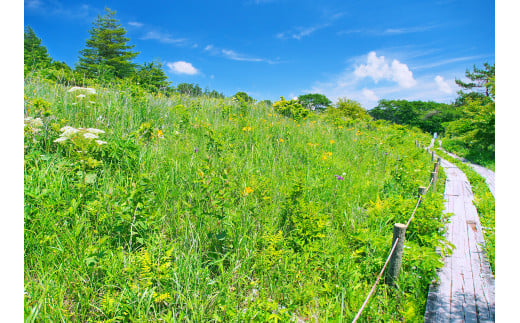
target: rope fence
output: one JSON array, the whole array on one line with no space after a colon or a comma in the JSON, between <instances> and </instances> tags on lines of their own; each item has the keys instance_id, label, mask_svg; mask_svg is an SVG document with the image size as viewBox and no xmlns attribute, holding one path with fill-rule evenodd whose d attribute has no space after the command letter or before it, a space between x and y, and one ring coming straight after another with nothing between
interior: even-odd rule
<instances>
[{"instance_id":1,"label":"rope fence","mask_svg":"<svg viewBox=\"0 0 520 323\"><path fill-rule=\"evenodd\" d=\"M412 220L424 196L433 185L434 189L438 176L438 170L440 163L440 157L434 164L434 168L430 175L430 181L428 187L419 187L418 192L419 197L410 217L405 226L399 223L394 224L393 241L391 250L384 264L364 302L351 323L355 323L360 317L370 298L374 292L387 266L390 264L389 270L387 273L387 283L394 286L397 279L402 259L402 254L404 247L404 242L405 232ZM435 155L432 151L432 161L435 161ZM417 140L415 143L418 148L419 146ZM427 149L423 145L422 149ZM427 150L430 154L429 146Z\"/></svg>"}]
</instances>

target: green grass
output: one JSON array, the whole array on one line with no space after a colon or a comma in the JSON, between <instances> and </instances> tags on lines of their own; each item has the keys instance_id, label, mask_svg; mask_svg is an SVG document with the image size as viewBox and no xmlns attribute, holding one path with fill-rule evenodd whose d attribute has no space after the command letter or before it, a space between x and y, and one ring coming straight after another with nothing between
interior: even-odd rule
<instances>
[{"instance_id":1,"label":"green grass","mask_svg":"<svg viewBox=\"0 0 520 323\"><path fill-rule=\"evenodd\" d=\"M415 140L427 145L430 139L427 135L383 122L358 122L339 120L328 124L317 114L298 122L276 114L271 107L222 99L152 96L135 87L119 88L96 88L99 94L81 99L61 86L35 78L25 78L25 100L29 116L42 118L43 125L37 133L27 126L25 134L24 183L25 203L24 258L25 316L28 321L250 321L287 320L297 317L308 320L351 321L365 299L389 252L394 222L406 223L416 203L417 186L427 186L432 165L430 155L415 146ZM437 190L429 193L408 229L404 260L396 290L381 283L361 317L363 321L422 320L428 287L441 263L434 248L444 245L443 231L444 223L441 175ZM63 126L94 128L106 131L100 137L106 145L55 143Z\"/></svg>"}]
</instances>

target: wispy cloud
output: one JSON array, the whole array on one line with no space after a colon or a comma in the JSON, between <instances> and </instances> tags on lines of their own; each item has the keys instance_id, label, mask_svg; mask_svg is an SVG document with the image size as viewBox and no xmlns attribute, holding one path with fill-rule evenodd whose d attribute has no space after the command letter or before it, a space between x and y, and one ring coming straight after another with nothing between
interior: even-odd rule
<instances>
[{"instance_id":1,"label":"wispy cloud","mask_svg":"<svg viewBox=\"0 0 520 323\"><path fill-rule=\"evenodd\" d=\"M434 67L436 67L449 64L454 63L465 61L480 59L488 57L490 55L480 55L476 56L466 56L453 58L442 60L437 61L432 63L420 65L414 68L418 70L422 69L426 69Z\"/></svg>"},{"instance_id":2,"label":"wispy cloud","mask_svg":"<svg viewBox=\"0 0 520 323\"><path fill-rule=\"evenodd\" d=\"M317 31L328 27L332 25L334 21L342 17L345 14L341 12L332 14L326 13L325 22L320 24L316 24L311 26L303 27L301 26L295 27L290 30L278 33L275 36L280 39L294 39L299 40L304 37L308 36Z\"/></svg>"},{"instance_id":3,"label":"wispy cloud","mask_svg":"<svg viewBox=\"0 0 520 323\"><path fill-rule=\"evenodd\" d=\"M310 35L316 31L327 27L331 25L327 23L327 24L318 25L307 27L297 27L290 31L281 32L277 34L276 33L276 38L283 39L290 39L290 38L299 40L302 38Z\"/></svg>"},{"instance_id":4,"label":"wispy cloud","mask_svg":"<svg viewBox=\"0 0 520 323\"><path fill-rule=\"evenodd\" d=\"M369 35L376 36L388 36L415 33L423 32L431 30L440 27L440 25L425 25L423 26L399 27L395 27L383 29L365 28L342 30L338 31L336 34L340 36L342 35L359 34Z\"/></svg>"},{"instance_id":5,"label":"wispy cloud","mask_svg":"<svg viewBox=\"0 0 520 323\"><path fill-rule=\"evenodd\" d=\"M232 60L241 61L258 62L262 62L267 60L261 58L249 57L238 53L232 50L222 49L221 51L224 56L224 57L228 58Z\"/></svg>"},{"instance_id":6,"label":"wispy cloud","mask_svg":"<svg viewBox=\"0 0 520 323\"><path fill-rule=\"evenodd\" d=\"M184 38L175 38L173 37L169 34L156 31L148 31L145 35L140 38L140 39L145 40L156 40L162 43L169 44L177 44L184 43L188 40Z\"/></svg>"},{"instance_id":7,"label":"wispy cloud","mask_svg":"<svg viewBox=\"0 0 520 323\"><path fill-rule=\"evenodd\" d=\"M390 35L405 34L422 32L431 30L436 28L440 26L434 25L426 25L424 26L414 26L410 27L392 28L385 29L382 33L382 34L386 35Z\"/></svg>"},{"instance_id":8,"label":"wispy cloud","mask_svg":"<svg viewBox=\"0 0 520 323\"><path fill-rule=\"evenodd\" d=\"M32 10L36 9L41 8L42 4L43 3L39 0L24 0L24 7Z\"/></svg>"},{"instance_id":9,"label":"wispy cloud","mask_svg":"<svg viewBox=\"0 0 520 323\"><path fill-rule=\"evenodd\" d=\"M175 62L170 62L166 63L166 65L170 71L176 74L178 74L195 75L199 73L199 70L194 67L191 63L183 61L179 61Z\"/></svg>"},{"instance_id":10,"label":"wispy cloud","mask_svg":"<svg viewBox=\"0 0 520 323\"><path fill-rule=\"evenodd\" d=\"M101 13L101 10L92 7L87 4L75 5L69 5L68 2L66 7L61 3L57 1L28 0L27 0L24 0L24 10L30 11L33 14L44 16L51 16L71 20L79 20L91 22L97 15Z\"/></svg>"},{"instance_id":11,"label":"wispy cloud","mask_svg":"<svg viewBox=\"0 0 520 323\"><path fill-rule=\"evenodd\" d=\"M132 22L128 22L128 25L133 27L140 28L144 26L144 24L139 22L133 21Z\"/></svg>"},{"instance_id":12,"label":"wispy cloud","mask_svg":"<svg viewBox=\"0 0 520 323\"><path fill-rule=\"evenodd\" d=\"M275 64L280 62L269 59L263 58L246 55L235 51L230 49L224 49L218 48L210 44L210 45L205 46L204 50L212 55L217 56L221 56L231 60L237 61L254 62L265 62L269 64Z\"/></svg>"}]
</instances>

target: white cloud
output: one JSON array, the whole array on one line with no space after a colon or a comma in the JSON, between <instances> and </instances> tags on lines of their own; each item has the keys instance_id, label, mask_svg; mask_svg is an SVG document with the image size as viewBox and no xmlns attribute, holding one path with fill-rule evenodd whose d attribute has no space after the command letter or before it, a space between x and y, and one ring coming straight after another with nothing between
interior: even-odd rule
<instances>
[{"instance_id":1,"label":"white cloud","mask_svg":"<svg viewBox=\"0 0 520 323\"><path fill-rule=\"evenodd\" d=\"M402 88L409 88L415 86L416 82L413 77L413 73L409 70L408 66L394 59L390 66L384 56L378 57L375 51L371 51L367 57L367 64L360 65L355 69L354 74L356 77L361 78L369 77L373 79L376 84L377 84L379 80L392 80L398 83Z\"/></svg>"},{"instance_id":2,"label":"white cloud","mask_svg":"<svg viewBox=\"0 0 520 323\"><path fill-rule=\"evenodd\" d=\"M361 102L362 106L369 109L374 107L380 99L394 99L430 101L449 103L456 97L456 87L451 80L457 76L452 74L447 81L441 76L436 74L421 75L415 79L407 65L396 60L391 61L383 56L377 56L374 51L366 55L352 58L350 64L340 73L325 80L315 82L307 89L301 91L305 93L322 93L334 102L343 97Z\"/></svg>"},{"instance_id":3,"label":"white cloud","mask_svg":"<svg viewBox=\"0 0 520 323\"><path fill-rule=\"evenodd\" d=\"M378 101L379 99L375 93L374 91L364 88L362 91L363 96L368 100L371 101Z\"/></svg>"},{"instance_id":4,"label":"white cloud","mask_svg":"<svg viewBox=\"0 0 520 323\"><path fill-rule=\"evenodd\" d=\"M445 92L443 93L452 94L453 92L453 90L450 85L447 81L445 81L443 77L439 75L438 75L435 77L435 81L440 91Z\"/></svg>"},{"instance_id":5,"label":"white cloud","mask_svg":"<svg viewBox=\"0 0 520 323\"><path fill-rule=\"evenodd\" d=\"M170 62L165 65L170 69L170 71L176 74L181 74L194 75L199 73L199 70L194 67L191 63L183 61L179 61L175 62Z\"/></svg>"},{"instance_id":6,"label":"white cloud","mask_svg":"<svg viewBox=\"0 0 520 323\"><path fill-rule=\"evenodd\" d=\"M407 65L399 62L400 61L394 60L393 59L392 66L392 79L398 83L401 86L405 88L409 88L415 86L417 83L415 79L413 78L413 74L409 69Z\"/></svg>"}]
</instances>

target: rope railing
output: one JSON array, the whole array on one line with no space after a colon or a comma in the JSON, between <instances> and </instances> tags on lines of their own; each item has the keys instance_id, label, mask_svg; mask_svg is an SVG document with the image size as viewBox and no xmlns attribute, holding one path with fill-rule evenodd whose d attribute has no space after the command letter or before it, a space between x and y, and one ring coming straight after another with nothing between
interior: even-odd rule
<instances>
[{"instance_id":1,"label":"rope railing","mask_svg":"<svg viewBox=\"0 0 520 323\"><path fill-rule=\"evenodd\" d=\"M374 292L385 270L396 250L399 242L401 241L401 246L405 245L404 244L404 235L406 229L409 225L414 217L417 210L422 200L424 195L428 192L431 187L435 185L437 178L439 164L437 161L434 165L434 170L431 174L429 185L425 188L419 186L419 196L417 202L413 211L406 225L398 224L394 225L394 241L390 252L387 258L383 267L377 277L372 287L365 300L352 322L354 323L358 320L367 304L370 298ZM400 266L400 258L398 261L398 267ZM434 156L432 153L432 160L434 160ZM396 269L398 273L399 268ZM396 235L400 234L400 237ZM401 233L396 233L399 231ZM403 239L400 239L401 236Z\"/></svg>"},{"instance_id":2,"label":"rope railing","mask_svg":"<svg viewBox=\"0 0 520 323\"><path fill-rule=\"evenodd\" d=\"M399 242L399 238L397 238L394 243L389 255L386 260L384 265L376 280L371 289L364 302L353 321L353 323L357 321L368 302L376 287L382 275L388 264L393 253L394 252L398 242Z\"/></svg>"}]
</instances>

